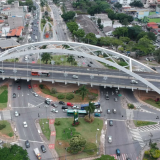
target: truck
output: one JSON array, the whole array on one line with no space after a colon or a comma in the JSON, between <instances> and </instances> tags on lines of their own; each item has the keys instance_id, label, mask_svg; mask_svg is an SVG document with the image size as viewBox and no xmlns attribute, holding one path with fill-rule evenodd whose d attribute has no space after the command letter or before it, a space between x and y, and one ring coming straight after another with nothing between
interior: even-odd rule
<instances>
[{"instance_id":1,"label":"truck","mask_svg":"<svg viewBox=\"0 0 160 160\"><path fill-rule=\"evenodd\" d=\"M35 147L34 152L38 160L42 159L41 158L41 155L38 148L36 148Z\"/></svg>"}]
</instances>

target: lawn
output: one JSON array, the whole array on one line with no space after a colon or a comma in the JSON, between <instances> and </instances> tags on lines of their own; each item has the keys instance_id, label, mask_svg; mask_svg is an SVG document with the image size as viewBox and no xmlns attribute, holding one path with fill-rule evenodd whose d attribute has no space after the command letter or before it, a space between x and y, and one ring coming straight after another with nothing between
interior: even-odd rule
<instances>
[{"instance_id":1,"label":"lawn","mask_svg":"<svg viewBox=\"0 0 160 160\"><path fill-rule=\"evenodd\" d=\"M149 125L158 124L156 122L142 121L138 121L134 120L134 123L136 127L144 126Z\"/></svg>"},{"instance_id":2,"label":"lawn","mask_svg":"<svg viewBox=\"0 0 160 160\"><path fill-rule=\"evenodd\" d=\"M7 126L1 130L0 129L0 134L10 136L8 137L12 137L14 134L14 133L9 122L4 120L2 121L0 121L1 126L3 124Z\"/></svg>"},{"instance_id":3,"label":"lawn","mask_svg":"<svg viewBox=\"0 0 160 160\"><path fill-rule=\"evenodd\" d=\"M151 19L150 17L149 22L151 22L160 23L160 18L155 18Z\"/></svg>"},{"instance_id":4,"label":"lawn","mask_svg":"<svg viewBox=\"0 0 160 160\"><path fill-rule=\"evenodd\" d=\"M60 99L58 100L63 100L65 102L69 102L67 101L72 102L83 102L81 101L86 102L87 102L95 100L98 98L98 94L90 92L88 94L84 99L85 100L82 100L81 95L78 93L71 93L73 92L69 93L70 92L62 93L57 93L55 94L51 93L49 88L46 88L48 87L44 85L44 89L41 89L41 91L45 94L50 95L54 97L55 97L59 98L56 96L60 95L64 95L65 97L64 99ZM74 98L70 100L66 99L66 96L68 94L73 94L74 96ZM88 96L89 95L90 95L94 97L94 99L90 100Z\"/></svg>"},{"instance_id":5,"label":"lawn","mask_svg":"<svg viewBox=\"0 0 160 160\"><path fill-rule=\"evenodd\" d=\"M8 97L8 88L5 84L5 86L0 87L0 110L6 108L7 107Z\"/></svg>"},{"instance_id":6,"label":"lawn","mask_svg":"<svg viewBox=\"0 0 160 160\"><path fill-rule=\"evenodd\" d=\"M157 108L160 108L160 102L156 102L152 99L148 99L143 101Z\"/></svg>"},{"instance_id":7,"label":"lawn","mask_svg":"<svg viewBox=\"0 0 160 160\"><path fill-rule=\"evenodd\" d=\"M149 15L153 15L157 13L155 12L149 12Z\"/></svg>"},{"instance_id":8,"label":"lawn","mask_svg":"<svg viewBox=\"0 0 160 160\"><path fill-rule=\"evenodd\" d=\"M62 160L65 160L65 157L63 157L66 153L65 148L68 147L69 147L69 141L72 136L70 135L72 129L72 131L73 136L75 134L79 134L86 139L87 143L88 144L92 143L96 144L96 135L97 133L97 137L98 145L100 142L100 134L103 126L103 122L101 119L97 118L96 117L92 123L88 123L83 119L85 118L79 118L80 125L76 127L72 127L73 118L56 118L55 121L60 121L60 125L59 126L55 125L56 133L56 140L55 147L57 152L60 157L62 156ZM72 157L70 153L67 153L67 160L73 160L92 156L85 153L86 152L81 152L81 153L74 155L73 154ZM97 132L97 127L100 130L98 131ZM96 156L94 155L96 154L92 155L93 156ZM61 145L59 144L60 142L61 144Z\"/></svg>"},{"instance_id":9,"label":"lawn","mask_svg":"<svg viewBox=\"0 0 160 160\"><path fill-rule=\"evenodd\" d=\"M50 139L50 136L51 132L49 128L49 120L47 119L41 119L40 118L39 123L41 127L41 129L43 133L48 140ZM47 122L47 123L46 124L46 122Z\"/></svg>"},{"instance_id":10,"label":"lawn","mask_svg":"<svg viewBox=\"0 0 160 160\"><path fill-rule=\"evenodd\" d=\"M68 66L77 66L77 62L75 61L76 62L72 64L68 62L67 61L67 57L69 56L65 55L54 55L53 54L52 59L55 63L55 65L59 65ZM40 60L38 59L37 63L39 63L40 65ZM44 64L46 63L41 61L41 64ZM48 60L48 64L51 64L50 60L49 62Z\"/></svg>"}]
</instances>

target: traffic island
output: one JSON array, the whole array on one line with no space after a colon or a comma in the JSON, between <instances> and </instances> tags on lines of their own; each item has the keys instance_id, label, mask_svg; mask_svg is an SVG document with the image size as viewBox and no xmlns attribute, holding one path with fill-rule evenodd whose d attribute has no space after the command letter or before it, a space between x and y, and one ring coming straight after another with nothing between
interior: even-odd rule
<instances>
[{"instance_id":1,"label":"traffic island","mask_svg":"<svg viewBox=\"0 0 160 160\"><path fill-rule=\"evenodd\" d=\"M7 107L8 97L8 86L6 85L4 85L0 87L0 110L2 110Z\"/></svg>"}]
</instances>

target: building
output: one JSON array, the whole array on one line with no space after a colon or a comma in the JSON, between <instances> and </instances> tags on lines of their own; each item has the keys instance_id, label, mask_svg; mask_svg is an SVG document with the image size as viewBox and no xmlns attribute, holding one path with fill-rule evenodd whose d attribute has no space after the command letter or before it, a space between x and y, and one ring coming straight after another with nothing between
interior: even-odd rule
<instances>
[{"instance_id":1,"label":"building","mask_svg":"<svg viewBox=\"0 0 160 160\"><path fill-rule=\"evenodd\" d=\"M20 26L24 26L24 20L22 16L8 16L8 23L11 29L16 28Z\"/></svg>"},{"instance_id":2,"label":"building","mask_svg":"<svg viewBox=\"0 0 160 160\"><path fill-rule=\"evenodd\" d=\"M123 5L127 5L135 1L133 0L118 0L119 3Z\"/></svg>"},{"instance_id":3,"label":"building","mask_svg":"<svg viewBox=\"0 0 160 160\"><path fill-rule=\"evenodd\" d=\"M154 29L158 28L158 24L154 22L149 22L151 23L147 23L147 28L151 28Z\"/></svg>"},{"instance_id":4,"label":"building","mask_svg":"<svg viewBox=\"0 0 160 160\"><path fill-rule=\"evenodd\" d=\"M7 38L15 37L19 37L22 36L22 32L24 28L23 26L20 26L14 29L11 29L7 35Z\"/></svg>"},{"instance_id":5,"label":"building","mask_svg":"<svg viewBox=\"0 0 160 160\"><path fill-rule=\"evenodd\" d=\"M1 37L6 37L10 30L10 26L3 26L2 29Z\"/></svg>"},{"instance_id":6,"label":"building","mask_svg":"<svg viewBox=\"0 0 160 160\"><path fill-rule=\"evenodd\" d=\"M19 46L21 45L14 40L12 39L7 39L5 40L0 40L0 48L3 50L9 49L15 47Z\"/></svg>"}]
</instances>

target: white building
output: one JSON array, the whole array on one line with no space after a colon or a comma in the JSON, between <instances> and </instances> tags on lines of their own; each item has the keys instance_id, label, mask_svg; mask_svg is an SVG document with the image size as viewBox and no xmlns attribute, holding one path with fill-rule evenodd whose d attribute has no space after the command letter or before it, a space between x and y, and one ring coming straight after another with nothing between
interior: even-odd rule
<instances>
[{"instance_id":1,"label":"white building","mask_svg":"<svg viewBox=\"0 0 160 160\"><path fill-rule=\"evenodd\" d=\"M6 37L7 35L10 31L10 26L6 26L2 27L2 32L1 37Z\"/></svg>"},{"instance_id":2,"label":"white building","mask_svg":"<svg viewBox=\"0 0 160 160\"><path fill-rule=\"evenodd\" d=\"M127 5L135 1L133 0L118 0L116 1L123 5Z\"/></svg>"}]
</instances>

